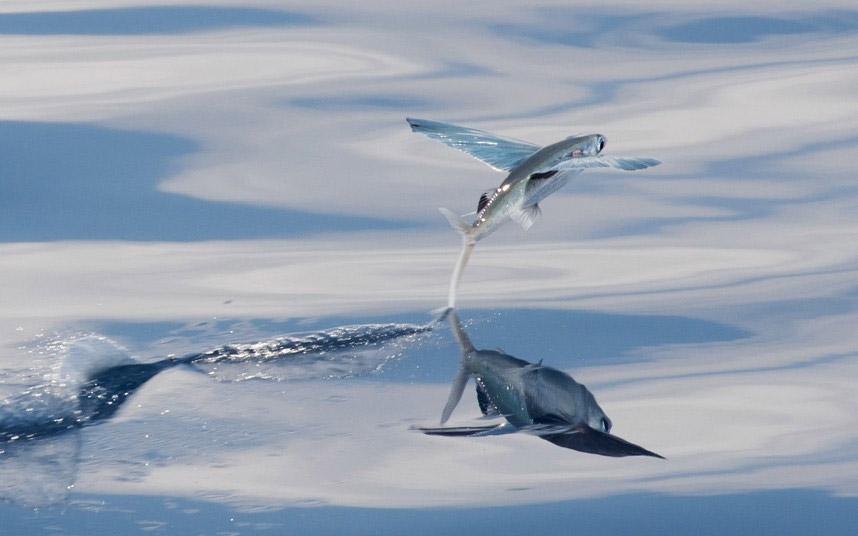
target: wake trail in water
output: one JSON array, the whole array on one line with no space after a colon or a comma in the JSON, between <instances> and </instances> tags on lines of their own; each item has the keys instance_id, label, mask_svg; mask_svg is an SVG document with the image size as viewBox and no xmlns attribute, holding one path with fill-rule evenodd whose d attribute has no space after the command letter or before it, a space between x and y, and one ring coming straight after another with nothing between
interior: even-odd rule
<instances>
[{"instance_id":1,"label":"wake trail in water","mask_svg":"<svg viewBox=\"0 0 858 536\"><path fill-rule=\"evenodd\" d=\"M252 379L282 381L344 378L377 373L389 362L402 356L405 350L434 329L432 323L424 325L404 324L370 324L346 326L321 331L284 336L261 342L223 345L208 351L146 363L134 359L125 349L106 337L91 335L52 342L51 347L57 352L42 375L44 380L0 401L0 444L58 434L105 420L114 415L126 400L158 373L176 366L187 365L219 381L243 381ZM21 371L0 371L0 382L14 383ZM37 371L28 371L27 378Z\"/></svg>"},{"instance_id":2,"label":"wake trail in water","mask_svg":"<svg viewBox=\"0 0 858 536\"><path fill-rule=\"evenodd\" d=\"M433 329L432 324L423 325L403 324L366 324L340 327L328 330L287 336L264 342L225 345L200 354L193 354L178 359L220 380L237 381L252 379L265 379L278 381L343 378L380 372L386 363L401 357L403 351Z\"/></svg>"}]
</instances>

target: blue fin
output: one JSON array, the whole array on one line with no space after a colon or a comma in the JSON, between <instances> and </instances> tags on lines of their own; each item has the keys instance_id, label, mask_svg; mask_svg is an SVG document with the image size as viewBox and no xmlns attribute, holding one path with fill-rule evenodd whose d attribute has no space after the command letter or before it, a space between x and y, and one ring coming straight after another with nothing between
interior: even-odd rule
<instances>
[{"instance_id":1,"label":"blue fin","mask_svg":"<svg viewBox=\"0 0 858 536\"><path fill-rule=\"evenodd\" d=\"M422 119L406 118L413 131L423 134L452 148L465 153L485 163L494 169L500 171L510 171L541 148L537 145L496 135L470 128L442 122Z\"/></svg>"}]
</instances>

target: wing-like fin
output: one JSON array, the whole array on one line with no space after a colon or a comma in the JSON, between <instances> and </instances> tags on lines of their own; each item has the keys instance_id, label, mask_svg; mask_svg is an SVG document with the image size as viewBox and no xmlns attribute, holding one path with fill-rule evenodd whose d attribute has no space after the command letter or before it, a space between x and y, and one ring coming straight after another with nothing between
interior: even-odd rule
<instances>
[{"instance_id":1,"label":"wing-like fin","mask_svg":"<svg viewBox=\"0 0 858 536\"><path fill-rule=\"evenodd\" d=\"M500 171L509 171L541 148L539 146L526 142L496 135L470 128L442 122L422 119L406 118L413 131L423 134L452 148L463 152L485 163L494 169Z\"/></svg>"},{"instance_id":2,"label":"wing-like fin","mask_svg":"<svg viewBox=\"0 0 858 536\"><path fill-rule=\"evenodd\" d=\"M431 435L461 437L484 435L494 435L490 433L496 431L504 427L504 424L495 424L497 425L477 426L447 427L420 427L414 428L426 434ZM507 433L514 431L510 429Z\"/></svg>"},{"instance_id":3,"label":"wing-like fin","mask_svg":"<svg viewBox=\"0 0 858 536\"><path fill-rule=\"evenodd\" d=\"M537 203L511 214L511 218L521 226L524 230L528 230L541 215L541 210Z\"/></svg>"},{"instance_id":4,"label":"wing-like fin","mask_svg":"<svg viewBox=\"0 0 858 536\"><path fill-rule=\"evenodd\" d=\"M629 171L638 170L659 165L660 161L652 158L642 157L620 157L600 155L601 156L593 156L569 158L552 167L551 170L540 171L538 174L542 174L552 170L558 170L562 171L573 170L580 170L594 168L614 168Z\"/></svg>"},{"instance_id":5,"label":"wing-like fin","mask_svg":"<svg viewBox=\"0 0 858 536\"><path fill-rule=\"evenodd\" d=\"M629 171L634 170L638 170L656 166L662 163L661 161L652 158L642 157L625 157L601 156L602 159L610 163L610 166L619 169Z\"/></svg>"},{"instance_id":6,"label":"wing-like fin","mask_svg":"<svg viewBox=\"0 0 858 536\"><path fill-rule=\"evenodd\" d=\"M583 452L613 457L640 456L650 456L664 459L662 456L613 435L596 430L587 426L581 426L570 430L558 433L544 433L536 432L536 435L559 446Z\"/></svg>"}]
</instances>

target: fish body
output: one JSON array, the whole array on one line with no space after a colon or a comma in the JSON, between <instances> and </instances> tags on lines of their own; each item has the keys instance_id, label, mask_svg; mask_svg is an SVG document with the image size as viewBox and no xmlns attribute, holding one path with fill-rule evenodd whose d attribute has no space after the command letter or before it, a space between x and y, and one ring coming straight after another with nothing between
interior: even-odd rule
<instances>
[{"instance_id":1,"label":"fish body","mask_svg":"<svg viewBox=\"0 0 858 536\"><path fill-rule=\"evenodd\" d=\"M527 231L541 215L539 202L562 187L575 175L588 168L609 167L625 170L635 170L658 165L658 160L641 157L614 157L601 155L607 140L602 134L590 134L570 137L543 147L461 126L422 119L406 118L413 131L418 132L477 158L497 170L509 172L507 176L497 188L486 192L480 196L474 221L470 223L447 209L439 209L453 228L462 236L463 249L453 273L447 307L455 307L456 290L466 263L475 244L511 220L516 221Z\"/></svg>"},{"instance_id":2,"label":"fish body","mask_svg":"<svg viewBox=\"0 0 858 536\"><path fill-rule=\"evenodd\" d=\"M574 137L543 147L514 168L503 182L495 190L484 193L480 198L475 220L466 232L467 238L475 243L492 233L510 220L518 222L525 230L537 220L541 213L538 203L551 194L563 187L573 175L579 174L581 169L562 170L556 169L563 160L586 154L596 155L604 145L604 137L598 134Z\"/></svg>"},{"instance_id":3,"label":"fish body","mask_svg":"<svg viewBox=\"0 0 858 536\"><path fill-rule=\"evenodd\" d=\"M537 363L532 363L496 350L478 350L472 344L455 311L451 310L448 315L454 335L462 351L461 364L441 417L441 425L445 424L458 404L470 377L476 380L478 404L486 416L496 415L504 417L513 430L524 431L538 436L562 447L607 456L662 456L610 434L612 423L589 390L563 371ZM503 426L493 425L480 427L424 428L420 430L432 435L486 435L498 431Z\"/></svg>"}]
</instances>

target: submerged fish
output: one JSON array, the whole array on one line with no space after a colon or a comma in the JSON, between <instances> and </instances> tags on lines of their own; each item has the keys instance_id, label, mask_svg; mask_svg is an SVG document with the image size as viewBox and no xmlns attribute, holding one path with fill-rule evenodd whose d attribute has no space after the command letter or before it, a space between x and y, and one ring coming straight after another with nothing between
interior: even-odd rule
<instances>
[{"instance_id":1,"label":"submerged fish","mask_svg":"<svg viewBox=\"0 0 858 536\"><path fill-rule=\"evenodd\" d=\"M426 434L450 436L480 436L521 431L538 436L559 446L579 451L613 457L636 456L664 457L610 434L612 423L587 388L562 371L536 363L532 363L495 350L476 350L459 320L455 310L450 310L449 317L454 336L462 349L461 364L441 417L442 426L447 421L460 400L470 376L476 379L478 403L483 414L489 416L503 416L507 422L499 425L458 427L418 428Z\"/></svg>"},{"instance_id":2,"label":"submerged fish","mask_svg":"<svg viewBox=\"0 0 858 536\"><path fill-rule=\"evenodd\" d=\"M472 224L447 209L439 209L453 228L463 237L463 248L452 277L448 299L448 307L455 307L456 290L466 263L475 244L510 220L516 221L526 230L541 216L540 201L566 184L571 177L588 168L610 167L628 171L642 169L660 164L660 161L651 158L606 156L601 154L607 139L600 134L579 135L542 147L529 143L447 123L420 119L406 118L413 131L423 134L448 146L471 155L499 171L509 172L508 176L496 189L485 192L479 198L475 219Z\"/></svg>"}]
</instances>

